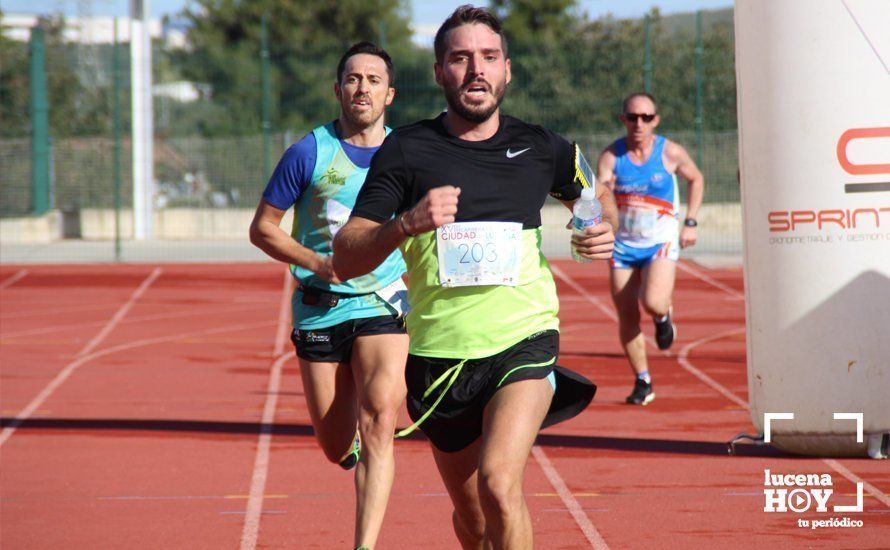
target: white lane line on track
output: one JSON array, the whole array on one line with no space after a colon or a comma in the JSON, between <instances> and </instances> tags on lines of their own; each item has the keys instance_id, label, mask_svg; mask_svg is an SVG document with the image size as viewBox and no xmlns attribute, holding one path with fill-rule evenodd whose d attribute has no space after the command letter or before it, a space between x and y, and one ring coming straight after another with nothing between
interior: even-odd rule
<instances>
[{"instance_id":1,"label":"white lane line on track","mask_svg":"<svg viewBox=\"0 0 890 550\"><path fill-rule=\"evenodd\" d=\"M864 489L890 509L890 498L876 487L860 478L854 473L840 463L833 459L823 459L824 463L839 473L854 484L858 483L862 483ZM739 295L736 291L708 277L699 277L699 278L715 287L724 291L733 296ZM747 403L743 408L748 409ZM723 333L724 337L729 334ZM736 402L735 399L730 399Z\"/></svg>"},{"instance_id":2,"label":"white lane line on track","mask_svg":"<svg viewBox=\"0 0 890 550\"><path fill-rule=\"evenodd\" d=\"M688 359L688 354L694 347L710 341L725 337L733 333L745 331L744 327L737 328L698 340L685 346L679 354L683 357L679 358L679 365L707 385L735 403L747 408L747 403L726 388L700 370L694 367ZM563 271L552 265L554 273L581 295L604 311L608 311L596 297L592 295ZM651 338L646 339L652 348L658 349ZM611 312L610 318L617 323L617 315Z\"/></svg>"},{"instance_id":3,"label":"white lane line on track","mask_svg":"<svg viewBox=\"0 0 890 550\"><path fill-rule=\"evenodd\" d=\"M285 270L285 276L280 303L276 334L273 351L274 359L271 369L262 417L262 424L259 436L246 509L240 545L240 550L254 550L257 544L263 507L264 495L268 473L270 450L272 438L271 427L274 422L283 365L294 354L284 351L288 333L290 306L290 298L293 280L289 271Z\"/></svg>"},{"instance_id":4,"label":"white lane line on track","mask_svg":"<svg viewBox=\"0 0 890 550\"><path fill-rule=\"evenodd\" d=\"M686 370L745 410L749 410L748 404L729 390L715 381L700 370L692 365L688 358L689 352L697 346L744 331L744 326L736 329L724 332L692 342L683 348L678 359L679 364ZM825 463L853 483L862 482L863 488L873 496L890 508L890 498L876 487L860 478L835 460L829 459L822 459ZM707 283L725 292L735 298L745 299L743 295L708 276L678 262L678 266ZM606 311L600 300L590 294L561 270L552 265L554 273L561 278L575 290L602 310ZM608 316L617 322L617 316L613 315Z\"/></svg>"},{"instance_id":5,"label":"white lane line on track","mask_svg":"<svg viewBox=\"0 0 890 550\"><path fill-rule=\"evenodd\" d=\"M128 312L136 301L158 277L162 273L162 268L155 268L152 272L140 285L94 338L77 354L76 359L64 367L43 389L16 417L11 423L0 432L0 448L11 437L21 423L32 415L54 391L64 383L71 375L90 355L93 349L103 340Z\"/></svg>"},{"instance_id":6,"label":"white lane line on track","mask_svg":"<svg viewBox=\"0 0 890 550\"><path fill-rule=\"evenodd\" d=\"M129 311L137 300L160 275L163 269L159 267L153 270L151 274L147 277L131 296L127 302L122 306L95 337L78 353L78 357L89 354L114 328Z\"/></svg>"},{"instance_id":7,"label":"white lane line on track","mask_svg":"<svg viewBox=\"0 0 890 550\"><path fill-rule=\"evenodd\" d=\"M561 269L555 265L551 265L551 271L582 296L586 300L592 303L606 315L611 320L618 323L618 318L617 313L614 308L607 306L602 300L588 292L584 288ZM668 350L659 350L654 340L651 336L644 334L644 338L654 352L664 356L669 357L674 354Z\"/></svg>"},{"instance_id":8,"label":"white lane line on track","mask_svg":"<svg viewBox=\"0 0 890 550\"><path fill-rule=\"evenodd\" d=\"M103 349L77 359L66 367L71 372L84 364L96 359L119 352L141 347L164 343L173 342L206 335L238 331L269 326L273 323L267 321L233 325L191 332L152 338L131 341L126 343ZM28 418L19 413L0 434L0 447L7 440L21 423Z\"/></svg>"},{"instance_id":9,"label":"white lane line on track","mask_svg":"<svg viewBox=\"0 0 890 550\"><path fill-rule=\"evenodd\" d=\"M863 488L890 509L890 498L876 487L861 478L834 459L822 459L825 463L846 478L855 484L858 483L863 483Z\"/></svg>"},{"instance_id":10,"label":"white lane line on track","mask_svg":"<svg viewBox=\"0 0 890 550\"><path fill-rule=\"evenodd\" d=\"M739 292L732 288L716 280L699 270L689 265L685 262L677 262L677 267L682 270L719 289L722 290L728 294L734 299L744 301L744 294Z\"/></svg>"},{"instance_id":11,"label":"white lane line on track","mask_svg":"<svg viewBox=\"0 0 890 550\"><path fill-rule=\"evenodd\" d=\"M28 271L27 269L22 269L5 280L0 284L0 291L7 288L23 278L27 275Z\"/></svg>"},{"instance_id":12,"label":"white lane line on track","mask_svg":"<svg viewBox=\"0 0 890 550\"><path fill-rule=\"evenodd\" d=\"M61 313L70 313L86 311L91 311L105 309L112 309L118 307L119 303L103 303L66 307L57 307L33 311L19 312L8 314L0 315L0 320L5 320L22 318L27 317L52 316ZM27 304L32 301L22 299L21 303ZM7 299L7 305L13 302Z\"/></svg>"},{"instance_id":13,"label":"white lane line on track","mask_svg":"<svg viewBox=\"0 0 890 550\"><path fill-rule=\"evenodd\" d=\"M679 365L692 374L704 383L721 394L734 403L745 409L748 409L748 403L717 382L693 365L688 358L689 352L700 345L708 343L741 333L744 334L746 328L742 327L736 327L736 328L721 332L692 342L683 347L679 354L678 359Z\"/></svg>"},{"instance_id":14,"label":"white lane line on track","mask_svg":"<svg viewBox=\"0 0 890 550\"><path fill-rule=\"evenodd\" d=\"M570 277L559 267L551 264L551 271L561 279L574 290L580 294L584 299L590 302L603 312L607 317L616 322L618 321L617 313L610 307L603 303L603 301L588 292L579 284Z\"/></svg>"},{"instance_id":15,"label":"white lane line on track","mask_svg":"<svg viewBox=\"0 0 890 550\"><path fill-rule=\"evenodd\" d=\"M130 316L119 324L127 324L187 317L214 315L240 311L252 311L266 309L258 305L247 305L224 307L213 309L203 307L193 310L137 316ZM25 330L17 332L5 333L0 332L0 339L5 339L59 332L81 328L101 325L102 321L87 323L59 325L59 326Z\"/></svg>"},{"instance_id":16,"label":"white lane line on track","mask_svg":"<svg viewBox=\"0 0 890 550\"><path fill-rule=\"evenodd\" d=\"M532 454L541 467L550 483L593 548L597 550L608 550L609 547L582 508L543 450L538 446L533 446Z\"/></svg>"}]
</instances>

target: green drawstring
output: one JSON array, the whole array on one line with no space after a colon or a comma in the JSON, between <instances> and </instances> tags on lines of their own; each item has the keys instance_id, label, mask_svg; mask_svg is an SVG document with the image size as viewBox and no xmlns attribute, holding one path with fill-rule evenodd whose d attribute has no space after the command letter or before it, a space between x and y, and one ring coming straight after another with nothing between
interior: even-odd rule
<instances>
[{"instance_id":1,"label":"green drawstring","mask_svg":"<svg viewBox=\"0 0 890 550\"><path fill-rule=\"evenodd\" d=\"M506 381L509 376L515 372L521 369L527 368L531 368L544 366L548 366L556 362L556 357L554 357L550 360L545 362L519 366L512 369L503 376L499 382L497 387L500 388L502 384Z\"/></svg>"},{"instance_id":2,"label":"green drawstring","mask_svg":"<svg viewBox=\"0 0 890 550\"><path fill-rule=\"evenodd\" d=\"M444 397L459 375L463 367L468 360L465 359L449 368L441 375L427 388L422 397L424 401L431 393L435 389L444 382L446 378L450 377L447 383L436 400L428 410L414 423L410 426L396 433L393 437L398 438L406 436L416 430L418 426L429 417Z\"/></svg>"}]
</instances>

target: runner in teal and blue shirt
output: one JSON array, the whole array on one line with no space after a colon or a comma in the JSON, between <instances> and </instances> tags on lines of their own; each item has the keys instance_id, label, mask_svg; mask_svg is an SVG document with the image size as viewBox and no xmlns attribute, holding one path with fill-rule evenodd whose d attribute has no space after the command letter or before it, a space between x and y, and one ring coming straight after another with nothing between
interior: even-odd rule
<instances>
[{"instance_id":1,"label":"runner in teal and blue shirt","mask_svg":"<svg viewBox=\"0 0 890 550\"><path fill-rule=\"evenodd\" d=\"M305 396L317 440L328 459L346 469L356 468L355 479L357 501L354 546L372 548L378 538L394 475L393 438L399 409L405 397L404 369L408 344L405 328L406 288L401 278L406 266L397 250L370 273L344 282L332 269L332 241L340 227L346 223L366 176L372 158L389 131L382 116L394 97L392 60L385 51L365 41L352 46L340 59L334 90L342 110L338 119L313 130L284 153L264 192L250 229L251 241L270 256L287 263L298 283L292 298L294 330L292 337L299 360ZM285 214L293 206L294 220L290 235L279 226Z\"/></svg>"}]
</instances>

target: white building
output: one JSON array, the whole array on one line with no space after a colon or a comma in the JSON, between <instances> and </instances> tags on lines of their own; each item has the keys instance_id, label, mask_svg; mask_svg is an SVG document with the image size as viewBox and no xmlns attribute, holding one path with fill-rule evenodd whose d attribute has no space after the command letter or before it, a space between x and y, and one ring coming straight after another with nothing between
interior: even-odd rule
<instances>
[{"instance_id":1,"label":"white building","mask_svg":"<svg viewBox=\"0 0 890 550\"><path fill-rule=\"evenodd\" d=\"M65 16L64 20L66 25L62 35L66 41L83 44L112 44L114 40L114 26L117 21L118 43L130 42L130 17L98 16L85 17L73 16ZM32 28L38 24L39 16L31 14L3 14L0 18L0 27L4 36L13 40L26 42L30 40L30 33ZM162 40L168 48L184 48L186 44L186 36L182 29L174 28L164 28L161 19L154 18L149 21L148 28L152 40Z\"/></svg>"}]
</instances>

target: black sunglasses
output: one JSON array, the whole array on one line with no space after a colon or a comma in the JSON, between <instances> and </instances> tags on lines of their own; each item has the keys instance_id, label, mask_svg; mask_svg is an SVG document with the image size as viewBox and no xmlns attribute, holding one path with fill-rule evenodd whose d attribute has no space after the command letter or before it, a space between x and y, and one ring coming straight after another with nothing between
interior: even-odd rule
<instances>
[{"instance_id":1,"label":"black sunglasses","mask_svg":"<svg viewBox=\"0 0 890 550\"><path fill-rule=\"evenodd\" d=\"M652 122L657 115L655 114L644 114L628 113L624 113L625 119L632 123L636 123L638 119L642 119L644 122L648 123Z\"/></svg>"}]
</instances>

